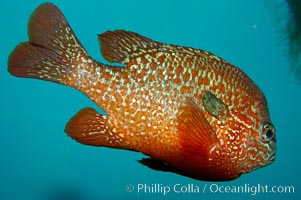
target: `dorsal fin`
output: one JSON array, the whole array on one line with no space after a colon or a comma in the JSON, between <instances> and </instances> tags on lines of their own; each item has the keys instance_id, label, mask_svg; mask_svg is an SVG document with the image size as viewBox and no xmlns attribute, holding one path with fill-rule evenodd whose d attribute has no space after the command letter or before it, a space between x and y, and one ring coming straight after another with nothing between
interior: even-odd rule
<instances>
[{"instance_id":1,"label":"dorsal fin","mask_svg":"<svg viewBox=\"0 0 301 200\"><path fill-rule=\"evenodd\" d=\"M101 47L101 52L103 56L107 61L112 62L123 63L125 64L129 62L130 58L135 57L159 47L161 44L148 38L147 38L136 33L122 30L117 30L115 31L108 31L102 34L98 35L99 42Z\"/></svg>"}]
</instances>

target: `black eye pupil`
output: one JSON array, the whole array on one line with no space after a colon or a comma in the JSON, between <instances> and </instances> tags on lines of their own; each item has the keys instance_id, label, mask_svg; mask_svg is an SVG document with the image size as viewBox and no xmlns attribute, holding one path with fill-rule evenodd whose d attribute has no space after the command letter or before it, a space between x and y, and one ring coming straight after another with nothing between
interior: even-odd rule
<instances>
[{"instance_id":1,"label":"black eye pupil","mask_svg":"<svg viewBox=\"0 0 301 200\"><path fill-rule=\"evenodd\" d=\"M276 139L275 130L272 124L268 122L266 122L262 127L261 134L261 138L266 142L268 142L272 140L275 142L276 142Z\"/></svg>"},{"instance_id":2,"label":"black eye pupil","mask_svg":"<svg viewBox=\"0 0 301 200\"><path fill-rule=\"evenodd\" d=\"M270 129L266 131L266 136L269 140L270 139L273 137L274 133L271 129Z\"/></svg>"}]
</instances>

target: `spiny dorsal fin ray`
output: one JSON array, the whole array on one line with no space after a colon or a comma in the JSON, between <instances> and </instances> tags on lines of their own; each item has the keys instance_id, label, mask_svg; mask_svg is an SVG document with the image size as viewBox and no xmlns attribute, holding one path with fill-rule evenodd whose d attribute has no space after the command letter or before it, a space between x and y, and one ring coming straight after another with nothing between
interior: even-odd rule
<instances>
[{"instance_id":1,"label":"spiny dorsal fin ray","mask_svg":"<svg viewBox=\"0 0 301 200\"><path fill-rule=\"evenodd\" d=\"M125 64L129 62L130 58L139 56L140 55L151 51L161 46L161 43L159 43L136 33L122 30L118 30L114 31L108 31L102 34L98 35L99 42L101 47L101 52L103 56L107 61L112 62L123 63Z\"/></svg>"}]
</instances>

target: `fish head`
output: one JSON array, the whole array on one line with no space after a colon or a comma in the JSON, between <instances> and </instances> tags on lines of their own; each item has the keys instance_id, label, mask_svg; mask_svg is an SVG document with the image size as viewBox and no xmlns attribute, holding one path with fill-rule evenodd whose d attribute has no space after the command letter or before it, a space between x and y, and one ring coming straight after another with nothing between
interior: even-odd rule
<instances>
[{"instance_id":1,"label":"fish head","mask_svg":"<svg viewBox=\"0 0 301 200\"><path fill-rule=\"evenodd\" d=\"M241 156L242 155L240 163L240 170L244 172L248 172L261 167L271 164L275 160L276 154L276 132L274 126L271 121L268 108L267 102L264 95L261 91L250 101L246 112L240 117L241 122L244 124L243 129L239 130L242 132L239 134L244 134L244 140L241 151L242 151Z\"/></svg>"},{"instance_id":2,"label":"fish head","mask_svg":"<svg viewBox=\"0 0 301 200\"><path fill-rule=\"evenodd\" d=\"M241 174L248 172L271 163L275 160L276 150L276 134L275 129L270 119L268 107L266 99L264 95L258 87L251 81L248 82L250 83L246 88L232 96L234 101L230 102L223 95L214 94L214 92L208 91L202 96L202 104L207 113L210 117L214 119L212 124L216 131L219 142L220 148L215 148L216 151L222 151L227 158L232 161L234 173Z\"/></svg>"}]
</instances>

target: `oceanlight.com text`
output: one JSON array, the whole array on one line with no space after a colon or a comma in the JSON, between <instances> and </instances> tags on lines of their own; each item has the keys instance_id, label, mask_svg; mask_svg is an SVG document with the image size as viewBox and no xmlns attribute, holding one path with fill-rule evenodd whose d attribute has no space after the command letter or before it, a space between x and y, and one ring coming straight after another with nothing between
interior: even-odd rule
<instances>
[{"instance_id":1,"label":"oceanlight.com text","mask_svg":"<svg viewBox=\"0 0 301 200\"><path fill-rule=\"evenodd\" d=\"M131 184L128 184L125 189L128 192L140 194L150 194L167 195L171 193L180 194L247 194L251 195L266 194L264 193L271 194L295 194L295 187L291 185L282 186L278 185L279 186L273 185L273 186L261 184L257 184L253 185L249 184L237 185L227 185L214 183L210 184L178 184L170 185L158 183L149 184L143 183L139 183L135 185Z\"/></svg>"},{"instance_id":2,"label":"oceanlight.com text","mask_svg":"<svg viewBox=\"0 0 301 200\"><path fill-rule=\"evenodd\" d=\"M254 195L262 193L270 193L277 194L282 193L293 194L295 189L294 186L275 186L263 185L259 184L255 185L246 184L238 186L230 186L215 184L211 184L210 183L209 188L210 193L229 193L234 194L232 193L243 194L249 194Z\"/></svg>"}]
</instances>

